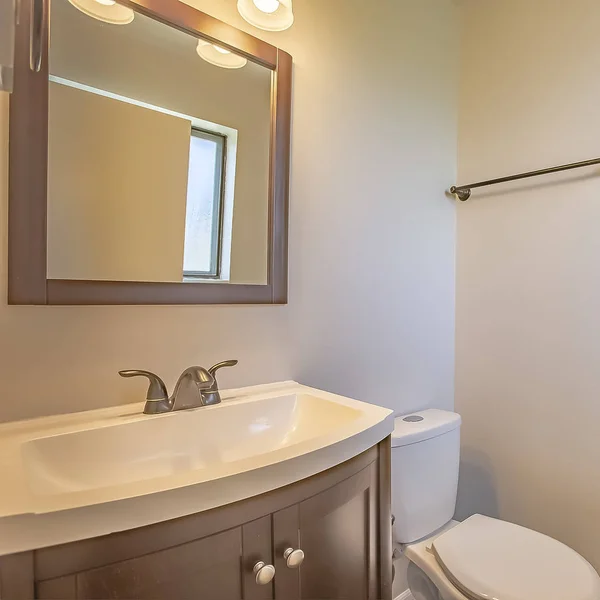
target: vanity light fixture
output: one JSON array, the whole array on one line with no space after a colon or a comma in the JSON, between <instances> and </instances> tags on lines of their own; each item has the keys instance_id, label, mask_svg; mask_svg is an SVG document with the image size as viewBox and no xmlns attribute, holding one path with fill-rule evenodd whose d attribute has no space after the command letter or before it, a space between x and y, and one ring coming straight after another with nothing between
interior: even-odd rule
<instances>
[{"instance_id":1,"label":"vanity light fixture","mask_svg":"<svg viewBox=\"0 0 600 600\"><path fill-rule=\"evenodd\" d=\"M240 14L248 23L258 28L269 31L282 31L288 29L294 23L294 16L292 6L292 0L238 0L237 6Z\"/></svg>"},{"instance_id":2,"label":"vanity light fixture","mask_svg":"<svg viewBox=\"0 0 600 600\"><path fill-rule=\"evenodd\" d=\"M91 17L106 23L118 25L123 25L131 23L134 18L134 10L116 3L115 0L68 0L71 4L85 14Z\"/></svg>"},{"instance_id":3,"label":"vanity light fixture","mask_svg":"<svg viewBox=\"0 0 600 600\"><path fill-rule=\"evenodd\" d=\"M196 49L198 55L206 61L216 66L229 69L238 69L244 67L247 63L246 59L231 52L215 44L213 44L204 40L199 40Z\"/></svg>"}]
</instances>

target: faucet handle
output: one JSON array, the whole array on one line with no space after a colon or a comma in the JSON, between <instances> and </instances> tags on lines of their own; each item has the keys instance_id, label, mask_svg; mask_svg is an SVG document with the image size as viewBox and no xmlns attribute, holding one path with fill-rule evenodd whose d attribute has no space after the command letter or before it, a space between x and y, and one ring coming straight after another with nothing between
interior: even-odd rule
<instances>
[{"instance_id":1,"label":"faucet handle","mask_svg":"<svg viewBox=\"0 0 600 600\"><path fill-rule=\"evenodd\" d=\"M228 361L223 361L214 365L210 368L208 369L208 373L214 377L217 370L224 367L232 367L237 365L238 364L238 360L226 360Z\"/></svg>"},{"instance_id":2,"label":"faucet handle","mask_svg":"<svg viewBox=\"0 0 600 600\"><path fill-rule=\"evenodd\" d=\"M213 378L213 384L209 390L203 394L204 402L207 404L216 404L221 402L218 385L216 378L216 371L224 367L232 367L238 364L238 360L228 360L216 364L207 370L207 373Z\"/></svg>"},{"instance_id":3,"label":"faucet handle","mask_svg":"<svg viewBox=\"0 0 600 600\"><path fill-rule=\"evenodd\" d=\"M118 372L120 376L127 378L132 377L141 376L146 377L149 381L149 385L146 398L148 400L168 400L168 395L166 386L162 379L157 375L151 372L143 370L123 370Z\"/></svg>"}]
</instances>

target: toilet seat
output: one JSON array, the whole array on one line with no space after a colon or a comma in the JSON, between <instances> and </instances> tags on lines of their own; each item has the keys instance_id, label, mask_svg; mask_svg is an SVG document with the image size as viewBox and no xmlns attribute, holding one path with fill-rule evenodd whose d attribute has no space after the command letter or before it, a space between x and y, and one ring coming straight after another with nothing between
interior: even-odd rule
<instances>
[{"instance_id":1,"label":"toilet seat","mask_svg":"<svg viewBox=\"0 0 600 600\"><path fill-rule=\"evenodd\" d=\"M547 536L514 524L479 515L475 515L436 537L430 547L437 562L450 581L468 600L600 600L600 579L589 563L571 548Z\"/></svg>"}]
</instances>

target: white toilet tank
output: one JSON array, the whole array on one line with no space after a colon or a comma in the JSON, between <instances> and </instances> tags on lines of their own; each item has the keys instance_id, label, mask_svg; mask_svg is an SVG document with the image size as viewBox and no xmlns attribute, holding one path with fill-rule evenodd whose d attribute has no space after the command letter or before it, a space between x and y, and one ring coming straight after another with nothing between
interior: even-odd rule
<instances>
[{"instance_id":1,"label":"white toilet tank","mask_svg":"<svg viewBox=\"0 0 600 600\"><path fill-rule=\"evenodd\" d=\"M430 535L451 520L455 510L459 469L461 416L455 413L434 409L423 411L395 418L395 430L392 435L392 512L395 518L394 529L394 543L410 543Z\"/></svg>"}]
</instances>

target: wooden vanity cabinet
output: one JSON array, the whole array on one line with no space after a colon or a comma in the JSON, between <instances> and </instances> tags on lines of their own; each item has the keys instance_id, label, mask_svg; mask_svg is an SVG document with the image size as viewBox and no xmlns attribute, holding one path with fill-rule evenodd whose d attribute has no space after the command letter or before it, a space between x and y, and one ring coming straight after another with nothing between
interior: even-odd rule
<instances>
[{"instance_id":1,"label":"wooden vanity cabinet","mask_svg":"<svg viewBox=\"0 0 600 600\"><path fill-rule=\"evenodd\" d=\"M5 600L66 600L71 599L160 600L391 600L390 448L388 439L358 456L334 468L278 490L212 510L137 529L0 558L0 599ZM275 578L267 585L256 584L253 568L259 560L275 566ZM288 568L283 554L287 548L302 549L306 557L299 569Z\"/></svg>"}]
</instances>

